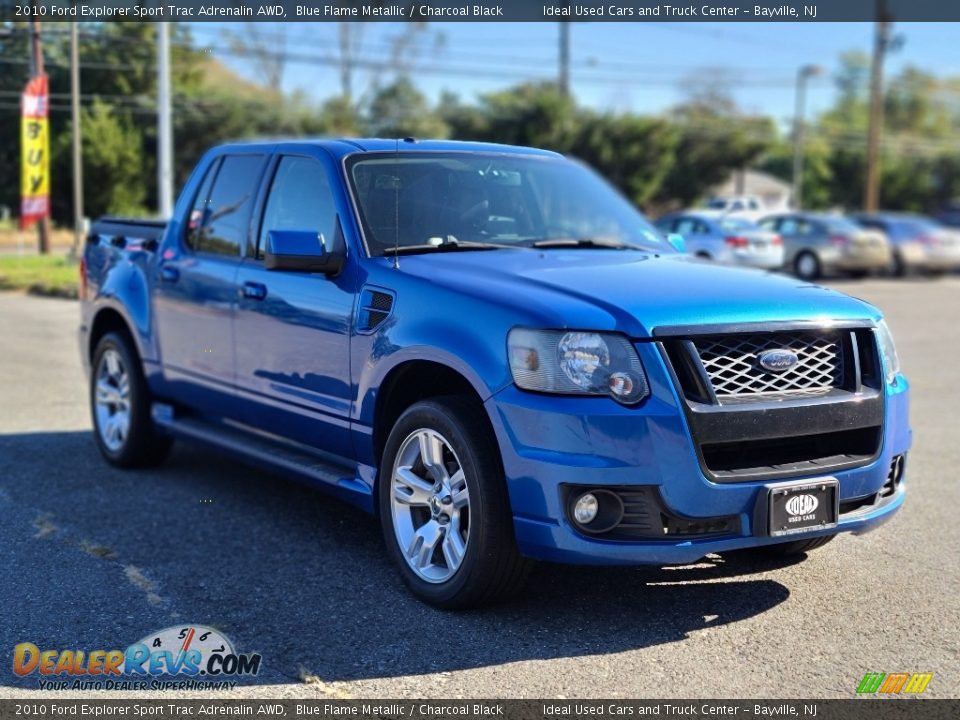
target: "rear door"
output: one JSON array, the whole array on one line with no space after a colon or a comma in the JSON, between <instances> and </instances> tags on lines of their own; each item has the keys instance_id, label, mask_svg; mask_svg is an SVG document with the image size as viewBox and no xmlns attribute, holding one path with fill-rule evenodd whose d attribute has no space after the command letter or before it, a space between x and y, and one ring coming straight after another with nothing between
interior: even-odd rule
<instances>
[{"instance_id":1,"label":"rear door","mask_svg":"<svg viewBox=\"0 0 960 720\"><path fill-rule=\"evenodd\" d=\"M272 230L308 230L319 235L329 251L335 242L337 212L344 212L342 192L337 194L333 163L324 155L281 155L272 166L267 193L262 201L262 217L238 275L239 301L235 331L238 394L244 405L244 422L254 427L341 457L350 457L349 421L352 398L349 356L356 273L354 259L348 256L342 272L334 278L317 273L266 270L262 259L268 233Z\"/></svg>"},{"instance_id":2,"label":"rear door","mask_svg":"<svg viewBox=\"0 0 960 720\"><path fill-rule=\"evenodd\" d=\"M266 162L265 154L232 154L220 157L212 163L193 202L192 210L177 246L165 248L159 264L154 301L154 308L163 371L174 399L214 415L231 416L236 414L236 406L231 401L235 376L233 353L233 323L237 300L236 276L240 265L241 251L249 235L252 208Z\"/></svg>"}]
</instances>

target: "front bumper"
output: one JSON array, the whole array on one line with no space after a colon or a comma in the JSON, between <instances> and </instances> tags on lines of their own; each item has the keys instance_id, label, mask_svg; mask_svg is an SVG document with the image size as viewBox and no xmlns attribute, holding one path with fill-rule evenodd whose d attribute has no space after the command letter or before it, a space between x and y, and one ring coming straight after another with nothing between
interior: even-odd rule
<instances>
[{"instance_id":1,"label":"front bumper","mask_svg":"<svg viewBox=\"0 0 960 720\"><path fill-rule=\"evenodd\" d=\"M637 407L627 408L605 398L567 397L531 394L509 386L489 399L486 406L500 445L514 517L516 537L522 554L541 559L576 564L680 564L693 562L707 554L782 542L785 538L768 538L764 518L757 515L758 499L765 494L769 479L722 482L706 476L697 455L688 421L663 358L652 342L637 345L651 388L651 395ZM654 488L669 512L684 519L736 517L736 530L725 534L664 539L596 539L577 530L567 516L564 489L569 486L633 486ZM776 481L808 479L828 475L838 479L841 505L879 492L886 482L893 458L906 452L912 443L908 422L908 385L900 376L895 385L884 388L883 435L879 452L865 465L824 473L805 471ZM906 484L901 482L893 495L873 506L864 506L840 516L837 527L824 531L812 531L796 537L811 537L838 532L866 532L890 518L903 503Z\"/></svg>"}]
</instances>

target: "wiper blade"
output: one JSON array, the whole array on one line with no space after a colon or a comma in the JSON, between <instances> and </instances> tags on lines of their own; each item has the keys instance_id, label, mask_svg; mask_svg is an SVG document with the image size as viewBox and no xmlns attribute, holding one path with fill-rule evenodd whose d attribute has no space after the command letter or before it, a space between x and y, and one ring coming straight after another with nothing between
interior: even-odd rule
<instances>
[{"instance_id":1,"label":"wiper blade","mask_svg":"<svg viewBox=\"0 0 960 720\"><path fill-rule=\"evenodd\" d=\"M612 240L605 240L594 238L553 238L533 242L530 246L536 248L591 248L614 249L632 249L648 251L654 251L650 248L635 244Z\"/></svg>"},{"instance_id":2,"label":"wiper blade","mask_svg":"<svg viewBox=\"0 0 960 720\"><path fill-rule=\"evenodd\" d=\"M509 244L469 241L450 239L440 243L427 243L412 245L402 245L396 248L391 248L384 252L385 257L433 252L447 252L502 249L519 249L523 247L515 244Z\"/></svg>"}]
</instances>

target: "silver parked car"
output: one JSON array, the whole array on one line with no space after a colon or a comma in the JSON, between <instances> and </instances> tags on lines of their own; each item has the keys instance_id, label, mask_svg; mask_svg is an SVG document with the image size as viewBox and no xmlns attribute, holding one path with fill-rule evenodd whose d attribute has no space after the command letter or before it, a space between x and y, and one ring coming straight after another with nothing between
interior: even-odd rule
<instances>
[{"instance_id":1,"label":"silver parked car","mask_svg":"<svg viewBox=\"0 0 960 720\"><path fill-rule=\"evenodd\" d=\"M928 272L942 272L960 268L960 231L922 215L907 213L884 212L880 213L862 213L852 216L861 226L884 232L888 238L893 250L891 268L894 275L902 276L912 269Z\"/></svg>"},{"instance_id":2,"label":"silver parked car","mask_svg":"<svg viewBox=\"0 0 960 720\"><path fill-rule=\"evenodd\" d=\"M760 220L760 226L777 233L783 238L786 266L796 275L804 279L813 280L830 271L841 271L854 276L865 275L888 267L891 261L890 246L884 234L875 230L865 229L845 217L824 213L792 212L767 216Z\"/></svg>"},{"instance_id":3,"label":"silver parked car","mask_svg":"<svg viewBox=\"0 0 960 720\"><path fill-rule=\"evenodd\" d=\"M685 240L687 252L695 256L731 265L740 265L766 269L775 269L783 266L784 252L782 240L776 233L765 230L749 219L720 212L698 210L673 213L661 217L655 224L662 232L681 235Z\"/></svg>"}]
</instances>

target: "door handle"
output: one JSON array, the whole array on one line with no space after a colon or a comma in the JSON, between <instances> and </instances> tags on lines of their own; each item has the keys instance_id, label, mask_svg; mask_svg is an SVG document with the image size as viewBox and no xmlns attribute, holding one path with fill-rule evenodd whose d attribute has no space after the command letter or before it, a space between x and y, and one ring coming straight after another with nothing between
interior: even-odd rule
<instances>
[{"instance_id":1,"label":"door handle","mask_svg":"<svg viewBox=\"0 0 960 720\"><path fill-rule=\"evenodd\" d=\"M180 277L180 272L178 268L170 266L165 266L161 268L160 277L161 281L170 283L177 282Z\"/></svg>"},{"instance_id":2,"label":"door handle","mask_svg":"<svg viewBox=\"0 0 960 720\"><path fill-rule=\"evenodd\" d=\"M267 295L267 290L266 286L260 283L252 282L245 282L242 287L242 294L244 298L255 300L264 300Z\"/></svg>"}]
</instances>

